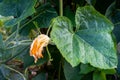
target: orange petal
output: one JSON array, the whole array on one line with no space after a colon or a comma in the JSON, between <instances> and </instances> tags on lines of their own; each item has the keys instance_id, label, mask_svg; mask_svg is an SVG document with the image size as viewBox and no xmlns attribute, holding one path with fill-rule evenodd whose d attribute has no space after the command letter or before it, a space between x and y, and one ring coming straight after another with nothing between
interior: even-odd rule
<instances>
[{"instance_id":1,"label":"orange petal","mask_svg":"<svg viewBox=\"0 0 120 80\"><path fill-rule=\"evenodd\" d=\"M42 34L40 35L36 38L34 39L31 45L30 50L30 56L33 56L35 60L35 64L37 62L38 58L43 58L42 51L43 51L43 47L46 47L48 44L50 40L50 38L46 35Z\"/></svg>"}]
</instances>

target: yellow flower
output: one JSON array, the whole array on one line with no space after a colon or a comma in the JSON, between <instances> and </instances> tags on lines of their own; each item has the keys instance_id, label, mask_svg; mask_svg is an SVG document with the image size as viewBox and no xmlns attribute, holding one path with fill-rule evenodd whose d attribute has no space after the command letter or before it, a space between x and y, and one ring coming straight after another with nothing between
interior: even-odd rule
<instances>
[{"instance_id":1,"label":"yellow flower","mask_svg":"<svg viewBox=\"0 0 120 80\"><path fill-rule=\"evenodd\" d=\"M46 35L42 34L40 35L36 38L34 39L31 45L30 50L30 56L33 56L35 60L35 64L37 62L38 58L43 58L42 51L43 51L43 47L46 47L48 44L50 40L50 38Z\"/></svg>"}]
</instances>

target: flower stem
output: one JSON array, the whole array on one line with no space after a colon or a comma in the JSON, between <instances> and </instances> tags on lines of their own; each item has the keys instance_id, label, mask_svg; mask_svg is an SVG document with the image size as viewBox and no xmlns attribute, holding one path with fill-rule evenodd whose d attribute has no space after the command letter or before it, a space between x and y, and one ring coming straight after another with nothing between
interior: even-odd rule
<instances>
[{"instance_id":1,"label":"flower stem","mask_svg":"<svg viewBox=\"0 0 120 80\"><path fill-rule=\"evenodd\" d=\"M18 42L19 31L20 23L21 22L18 22L17 27L15 40Z\"/></svg>"},{"instance_id":2,"label":"flower stem","mask_svg":"<svg viewBox=\"0 0 120 80\"><path fill-rule=\"evenodd\" d=\"M49 34L49 32L52 26L50 25L47 31L46 35L48 36Z\"/></svg>"},{"instance_id":3,"label":"flower stem","mask_svg":"<svg viewBox=\"0 0 120 80\"><path fill-rule=\"evenodd\" d=\"M60 80L61 72L62 62L60 60L59 67L58 76L58 80Z\"/></svg>"},{"instance_id":4,"label":"flower stem","mask_svg":"<svg viewBox=\"0 0 120 80\"><path fill-rule=\"evenodd\" d=\"M52 61L50 51L49 53L48 46L46 46L47 54L48 52L49 61Z\"/></svg>"},{"instance_id":5,"label":"flower stem","mask_svg":"<svg viewBox=\"0 0 120 80\"><path fill-rule=\"evenodd\" d=\"M60 11L60 16L63 16L63 0L59 0L60 7L59 11L60 9L59 13ZM58 76L58 80L60 80L61 73L62 61L60 59L59 67Z\"/></svg>"},{"instance_id":6,"label":"flower stem","mask_svg":"<svg viewBox=\"0 0 120 80\"><path fill-rule=\"evenodd\" d=\"M36 28L40 35L41 34L43 33L40 32L40 28L39 28L37 23L34 21L33 20L33 24L34 24Z\"/></svg>"}]
</instances>

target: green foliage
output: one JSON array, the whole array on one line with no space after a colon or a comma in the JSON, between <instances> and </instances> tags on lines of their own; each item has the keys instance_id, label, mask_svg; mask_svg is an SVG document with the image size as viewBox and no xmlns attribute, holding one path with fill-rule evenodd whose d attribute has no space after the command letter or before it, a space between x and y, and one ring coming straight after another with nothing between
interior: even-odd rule
<instances>
[{"instance_id":1,"label":"green foliage","mask_svg":"<svg viewBox=\"0 0 120 80\"><path fill-rule=\"evenodd\" d=\"M120 80L120 53L117 48L117 44L120 43L120 18L119 0L63 0L63 3L58 0L0 0L0 80ZM50 36L50 40L49 44L47 48L44 47L42 52L43 58L38 59L37 63L34 63L34 57L30 55L30 46L32 42L39 34L45 34ZM59 16L61 12L63 12L63 16ZM59 9L63 7L63 11ZM60 6L61 3L64 6Z\"/></svg>"},{"instance_id":2,"label":"green foliage","mask_svg":"<svg viewBox=\"0 0 120 80\"><path fill-rule=\"evenodd\" d=\"M45 73L40 73L40 74L33 78L32 80L46 80L46 78Z\"/></svg>"},{"instance_id":3,"label":"green foliage","mask_svg":"<svg viewBox=\"0 0 120 80\"><path fill-rule=\"evenodd\" d=\"M40 28L38 27L43 28L48 28L50 24L51 19L57 16L57 14L54 8L53 9L49 3L44 3L46 4L40 5L41 6L36 9L37 12L39 12L32 17L33 20L28 24L22 27L20 31L20 34L24 36L28 35L32 29L35 29L36 27Z\"/></svg>"},{"instance_id":4,"label":"green foliage","mask_svg":"<svg viewBox=\"0 0 120 80\"><path fill-rule=\"evenodd\" d=\"M4 77L9 80L26 80L24 76L22 76L24 75L14 69L10 68L10 67L5 65L1 65L0 69Z\"/></svg>"},{"instance_id":5,"label":"green foliage","mask_svg":"<svg viewBox=\"0 0 120 80\"><path fill-rule=\"evenodd\" d=\"M106 76L105 73L104 73L100 71L98 72L94 72L93 75L93 80L106 80Z\"/></svg>"},{"instance_id":6,"label":"green foliage","mask_svg":"<svg viewBox=\"0 0 120 80\"><path fill-rule=\"evenodd\" d=\"M63 65L64 71L64 75L65 73L66 80L80 80L83 76L82 74L81 76L79 72L80 70L79 66L73 68L68 62L64 61L64 67Z\"/></svg>"},{"instance_id":7,"label":"green foliage","mask_svg":"<svg viewBox=\"0 0 120 80\"><path fill-rule=\"evenodd\" d=\"M2 0L4 1L0 2L0 14L3 16L13 16L14 18L12 20L6 21L5 26L8 27L6 26L11 26L15 25L19 22L23 20L34 13L35 11L34 7L37 0L30 0L32 1L26 0L17 0L19 1L15 0L10 1L12 0Z\"/></svg>"},{"instance_id":8,"label":"green foliage","mask_svg":"<svg viewBox=\"0 0 120 80\"><path fill-rule=\"evenodd\" d=\"M71 23L70 20L65 17L58 17L54 19L52 25L53 27L51 33L51 37L53 41L57 46L63 56L73 67L78 65L80 62L85 63L90 63L92 66L105 69L115 68L117 65L117 60L116 51L114 45L114 43L111 36L110 32L112 31L113 27L112 23L106 19L106 18L95 11L93 7L89 6L85 6L87 7L79 8L77 9L76 14L76 31L74 32L72 28L73 28ZM64 45L60 45L63 43L64 43ZM107 41L106 39L107 37ZM94 55L94 59L93 57ZM101 39L103 40L100 40Z\"/></svg>"},{"instance_id":9,"label":"green foliage","mask_svg":"<svg viewBox=\"0 0 120 80\"><path fill-rule=\"evenodd\" d=\"M96 70L96 69L88 64L81 64L80 67L80 74L87 74L95 70Z\"/></svg>"}]
</instances>

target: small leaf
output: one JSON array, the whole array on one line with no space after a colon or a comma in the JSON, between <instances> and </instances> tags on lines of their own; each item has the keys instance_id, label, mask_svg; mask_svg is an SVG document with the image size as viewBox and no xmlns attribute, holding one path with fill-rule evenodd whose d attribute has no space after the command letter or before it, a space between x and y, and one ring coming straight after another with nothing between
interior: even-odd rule
<instances>
[{"instance_id":1,"label":"small leaf","mask_svg":"<svg viewBox=\"0 0 120 80\"><path fill-rule=\"evenodd\" d=\"M90 72L94 71L96 69L88 64L81 64L80 67L80 74L88 74Z\"/></svg>"},{"instance_id":2,"label":"small leaf","mask_svg":"<svg viewBox=\"0 0 120 80\"><path fill-rule=\"evenodd\" d=\"M100 70L106 74L115 74L116 72L116 70L114 69L108 69L104 70Z\"/></svg>"},{"instance_id":3,"label":"small leaf","mask_svg":"<svg viewBox=\"0 0 120 80\"><path fill-rule=\"evenodd\" d=\"M106 80L106 76L104 72L98 71L99 72L94 72L93 75L93 80Z\"/></svg>"}]
</instances>

